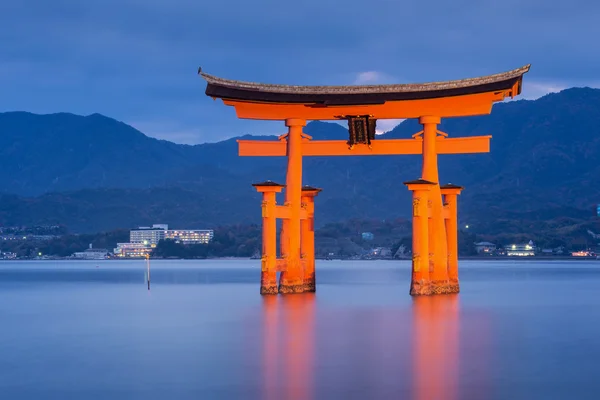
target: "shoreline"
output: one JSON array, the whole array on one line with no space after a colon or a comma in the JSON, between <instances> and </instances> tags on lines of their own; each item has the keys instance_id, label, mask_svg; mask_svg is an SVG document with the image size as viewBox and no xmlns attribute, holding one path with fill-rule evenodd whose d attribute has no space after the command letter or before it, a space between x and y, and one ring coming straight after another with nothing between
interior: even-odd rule
<instances>
[{"instance_id":1,"label":"shoreline","mask_svg":"<svg viewBox=\"0 0 600 400\"><path fill-rule=\"evenodd\" d=\"M463 260L498 261L514 260L525 261L600 261L595 257L552 256L463 256L458 258L459 261ZM39 259L35 258L25 259L0 259L0 262L5 261L72 261L124 261L145 260L145 258L119 258L97 259L87 259L65 258L58 257L54 258L47 258ZM198 258L180 258L170 257L168 258L150 258L150 260L193 260L197 261L208 260L255 260L259 263L260 259L249 257L220 257ZM345 258L315 258L319 261L410 261L412 258L400 258L396 259L388 258L357 259Z\"/></svg>"}]
</instances>

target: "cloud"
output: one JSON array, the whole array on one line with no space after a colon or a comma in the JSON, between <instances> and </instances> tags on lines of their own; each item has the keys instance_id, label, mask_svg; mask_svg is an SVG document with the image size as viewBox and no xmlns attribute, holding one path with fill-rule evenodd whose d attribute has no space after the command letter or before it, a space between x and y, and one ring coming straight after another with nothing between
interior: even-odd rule
<instances>
[{"instance_id":1,"label":"cloud","mask_svg":"<svg viewBox=\"0 0 600 400\"><path fill-rule=\"evenodd\" d=\"M405 120L403 119L379 119L381 120L377 120L377 123L376 134L383 134L392 130L393 129L402 122Z\"/></svg>"},{"instance_id":2,"label":"cloud","mask_svg":"<svg viewBox=\"0 0 600 400\"><path fill-rule=\"evenodd\" d=\"M378 71L367 71L358 73L354 80L353 84L358 85L371 85L384 84L399 83L395 82L394 78L382 72Z\"/></svg>"},{"instance_id":3,"label":"cloud","mask_svg":"<svg viewBox=\"0 0 600 400\"><path fill-rule=\"evenodd\" d=\"M551 93L556 93L568 88L575 86L587 86L593 88L600 88L600 81L596 82L588 82L585 84L579 84L575 82L568 83L564 82L551 82L529 81L524 81L522 93L518 98L530 100L534 100Z\"/></svg>"},{"instance_id":4,"label":"cloud","mask_svg":"<svg viewBox=\"0 0 600 400\"><path fill-rule=\"evenodd\" d=\"M384 84L399 83L399 80L381 71L365 71L357 74L353 82L356 85L371 85ZM390 131L403 121L403 119L381 119L377 121L376 134L383 134Z\"/></svg>"},{"instance_id":5,"label":"cloud","mask_svg":"<svg viewBox=\"0 0 600 400\"><path fill-rule=\"evenodd\" d=\"M534 100L539 98L547 94L559 92L569 87L564 84L553 82L537 82L525 81L523 85L523 89L521 94L519 97L523 99Z\"/></svg>"}]
</instances>

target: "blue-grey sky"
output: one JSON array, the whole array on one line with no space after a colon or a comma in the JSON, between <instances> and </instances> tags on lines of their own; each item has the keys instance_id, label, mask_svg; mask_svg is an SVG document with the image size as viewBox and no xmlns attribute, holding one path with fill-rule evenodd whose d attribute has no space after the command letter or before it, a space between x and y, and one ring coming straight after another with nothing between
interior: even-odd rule
<instances>
[{"instance_id":1,"label":"blue-grey sky","mask_svg":"<svg viewBox=\"0 0 600 400\"><path fill-rule=\"evenodd\" d=\"M208 73L228 78L272 83L305 84L399 83L455 79L501 72L531 63L533 68L524 78L524 97L533 98L571 86L600 87L600 53L597 48L600 37L600 2L593 0L550 1L544 0L367 0L14 0L0 0L0 111L24 110L39 113L68 112L85 115L97 112L128 123L150 136L182 143L211 142L242 134L281 134L285 128L278 123L237 119L233 109L204 96L205 82L195 73L200 65ZM378 126L391 129L395 121Z\"/></svg>"}]
</instances>

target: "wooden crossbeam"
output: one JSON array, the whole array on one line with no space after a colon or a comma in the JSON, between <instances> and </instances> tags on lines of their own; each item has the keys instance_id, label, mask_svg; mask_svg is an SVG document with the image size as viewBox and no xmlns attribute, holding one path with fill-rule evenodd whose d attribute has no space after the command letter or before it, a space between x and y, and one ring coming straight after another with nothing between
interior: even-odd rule
<instances>
[{"instance_id":1,"label":"wooden crossbeam","mask_svg":"<svg viewBox=\"0 0 600 400\"><path fill-rule=\"evenodd\" d=\"M265 218L274 217L278 219L290 219L290 211L289 206L283 205L276 205L274 211L274 216L269 212L269 208L263 203L262 210L262 217ZM300 208L300 219L303 220L308 219L308 212L306 208Z\"/></svg>"},{"instance_id":2,"label":"wooden crossbeam","mask_svg":"<svg viewBox=\"0 0 600 400\"><path fill-rule=\"evenodd\" d=\"M309 120L338 120L340 115L372 115L376 119L395 119L418 118L424 115L435 115L442 118L449 117L484 115L490 114L494 103L505 99L511 89L480 93L424 99L417 99L394 101L388 101L378 104L366 104L326 106L322 104L309 103L264 103L253 101L244 101L222 98L224 104L235 108L237 117L243 119L268 120L284 120L291 117Z\"/></svg>"},{"instance_id":3,"label":"wooden crossbeam","mask_svg":"<svg viewBox=\"0 0 600 400\"><path fill-rule=\"evenodd\" d=\"M281 219L290 219L290 210L289 206L281 205L276 205L275 214L276 218ZM308 218L306 209L302 208L300 211L300 219L303 220Z\"/></svg>"},{"instance_id":4,"label":"wooden crossbeam","mask_svg":"<svg viewBox=\"0 0 600 400\"><path fill-rule=\"evenodd\" d=\"M370 148L365 145L355 145L351 150L344 140L319 140L302 142L302 156L337 156L392 155L422 154L422 137L413 139L394 139L374 140ZM480 136L456 138L437 137L437 142L436 146L438 154L485 153L490 151L490 142L491 136ZM286 149L287 143L283 141L266 141L238 140L239 156L286 156Z\"/></svg>"}]
</instances>

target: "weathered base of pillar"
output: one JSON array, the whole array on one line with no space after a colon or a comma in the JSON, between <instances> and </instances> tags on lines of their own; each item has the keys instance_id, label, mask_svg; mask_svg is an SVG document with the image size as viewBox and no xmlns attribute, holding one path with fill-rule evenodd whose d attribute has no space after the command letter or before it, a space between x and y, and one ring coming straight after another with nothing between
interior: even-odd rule
<instances>
[{"instance_id":1,"label":"weathered base of pillar","mask_svg":"<svg viewBox=\"0 0 600 400\"><path fill-rule=\"evenodd\" d=\"M459 293L460 291L460 286L458 280L450 280L449 283L449 287L450 293Z\"/></svg>"},{"instance_id":2,"label":"weathered base of pillar","mask_svg":"<svg viewBox=\"0 0 600 400\"><path fill-rule=\"evenodd\" d=\"M447 280L440 280L436 281L431 281L431 294L445 294L456 293L452 288L450 282Z\"/></svg>"},{"instance_id":3,"label":"weathered base of pillar","mask_svg":"<svg viewBox=\"0 0 600 400\"><path fill-rule=\"evenodd\" d=\"M413 281L411 282L410 293L411 296L430 295L432 294L431 289L431 285L429 281L422 280L420 281Z\"/></svg>"},{"instance_id":4,"label":"weathered base of pillar","mask_svg":"<svg viewBox=\"0 0 600 400\"><path fill-rule=\"evenodd\" d=\"M261 284L260 293L262 295L274 295L278 294L278 288L275 284L275 286L262 286Z\"/></svg>"},{"instance_id":5,"label":"weathered base of pillar","mask_svg":"<svg viewBox=\"0 0 600 400\"><path fill-rule=\"evenodd\" d=\"M315 274L314 273L304 279L304 282L303 286L304 288L304 292L316 292Z\"/></svg>"},{"instance_id":6,"label":"weathered base of pillar","mask_svg":"<svg viewBox=\"0 0 600 400\"><path fill-rule=\"evenodd\" d=\"M278 293L276 271L261 271L261 284L260 293L261 295L276 294Z\"/></svg>"},{"instance_id":7,"label":"weathered base of pillar","mask_svg":"<svg viewBox=\"0 0 600 400\"><path fill-rule=\"evenodd\" d=\"M304 285L303 272L298 266L294 268L294 264L287 264L288 271L282 271L280 276L279 283L279 293L283 294L300 293L304 293Z\"/></svg>"},{"instance_id":8,"label":"weathered base of pillar","mask_svg":"<svg viewBox=\"0 0 600 400\"><path fill-rule=\"evenodd\" d=\"M304 284L280 284L279 289L279 293L282 294L302 293L305 292Z\"/></svg>"},{"instance_id":9,"label":"weathered base of pillar","mask_svg":"<svg viewBox=\"0 0 600 400\"><path fill-rule=\"evenodd\" d=\"M429 295L448 294L455 293L459 293L459 285L458 281L438 280L440 281L411 281L410 294L412 296Z\"/></svg>"},{"instance_id":10,"label":"weathered base of pillar","mask_svg":"<svg viewBox=\"0 0 600 400\"><path fill-rule=\"evenodd\" d=\"M316 292L316 286L314 282L309 282L311 283L305 283L303 286L304 290L302 291L306 292L310 292L312 293Z\"/></svg>"}]
</instances>

